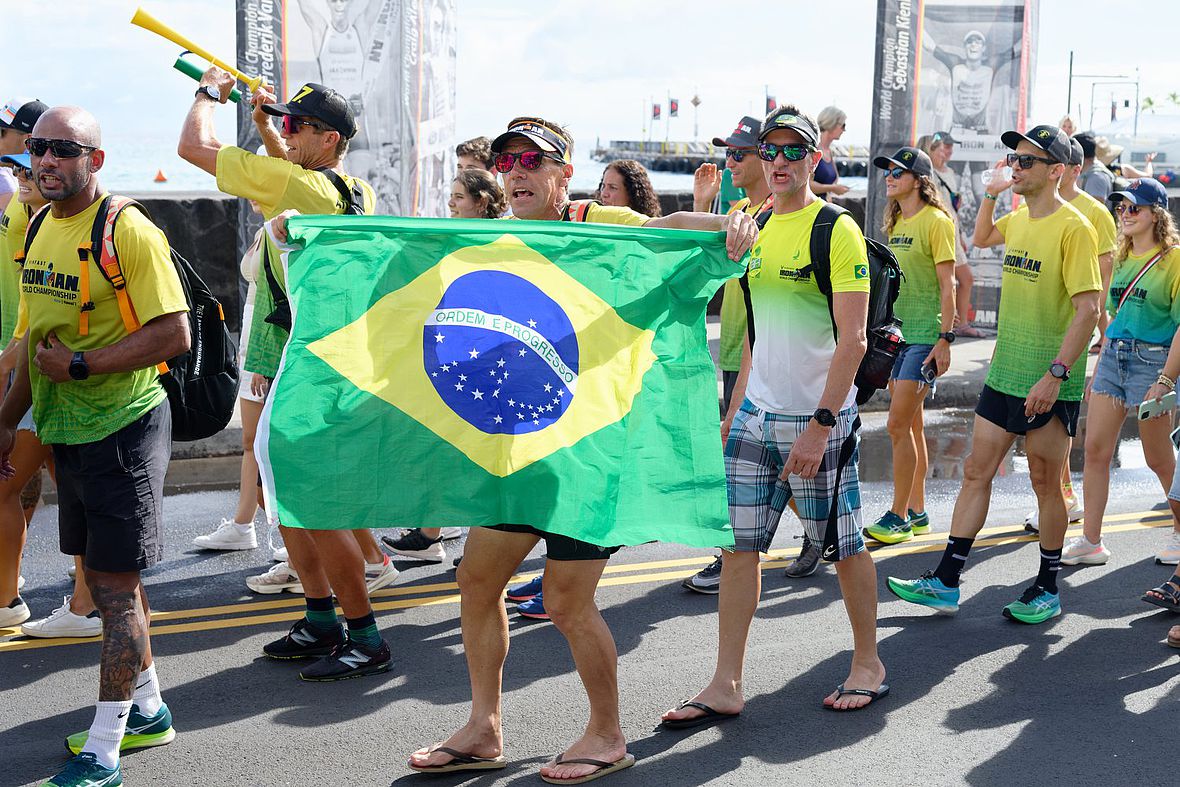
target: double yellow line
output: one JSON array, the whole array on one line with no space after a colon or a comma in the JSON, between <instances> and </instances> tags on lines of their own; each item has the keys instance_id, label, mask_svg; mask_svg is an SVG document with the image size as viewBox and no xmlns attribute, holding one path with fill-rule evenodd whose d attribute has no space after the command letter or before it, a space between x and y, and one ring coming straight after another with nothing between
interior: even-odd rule
<instances>
[{"instance_id":1,"label":"double yellow line","mask_svg":"<svg viewBox=\"0 0 1180 787\"><path fill-rule=\"evenodd\" d=\"M174 634L291 622L304 615L304 599L298 595L278 599L181 610L152 612L152 637ZM599 586L615 586L676 581L692 575L712 560L710 555L628 564L608 564ZM379 612L459 602L458 587L453 581L383 589L372 594L374 611ZM1111 516L1104 518L1103 533L1108 534L1170 526L1172 519L1169 511L1145 511ZM19 628L0 629L0 649L0 653L96 642L101 638L17 639ZM899 545L873 547L878 559L943 550L946 532L923 534ZM982 529L975 542L974 548L1035 541L1037 537L1022 530L1021 526L1006 525ZM763 570L781 567L798 554L799 549L775 549L761 565ZM513 578L520 581L536 575L529 574Z\"/></svg>"}]
</instances>

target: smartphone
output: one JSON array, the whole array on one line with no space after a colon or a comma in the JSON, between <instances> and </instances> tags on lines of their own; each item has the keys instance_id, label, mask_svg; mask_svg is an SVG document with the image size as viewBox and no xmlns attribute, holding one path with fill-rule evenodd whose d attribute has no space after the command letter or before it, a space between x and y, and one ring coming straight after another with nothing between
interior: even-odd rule
<instances>
[{"instance_id":1,"label":"smartphone","mask_svg":"<svg viewBox=\"0 0 1180 787\"><path fill-rule=\"evenodd\" d=\"M932 361L924 365L921 370L922 378L926 385L934 385L938 375L936 363L932 359Z\"/></svg>"},{"instance_id":2,"label":"smartphone","mask_svg":"<svg viewBox=\"0 0 1180 787\"><path fill-rule=\"evenodd\" d=\"M1177 395L1175 391L1171 391L1159 400L1152 400L1146 401L1140 404L1138 410L1138 420L1147 420L1153 417L1157 416L1175 409L1177 401Z\"/></svg>"},{"instance_id":3,"label":"smartphone","mask_svg":"<svg viewBox=\"0 0 1180 787\"><path fill-rule=\"evenodd\" d=\"M1170 435L1172 442L1174 446L1177 450L1180 450L1180 427L1177 427Z\"/></svg>"}]
</instances>

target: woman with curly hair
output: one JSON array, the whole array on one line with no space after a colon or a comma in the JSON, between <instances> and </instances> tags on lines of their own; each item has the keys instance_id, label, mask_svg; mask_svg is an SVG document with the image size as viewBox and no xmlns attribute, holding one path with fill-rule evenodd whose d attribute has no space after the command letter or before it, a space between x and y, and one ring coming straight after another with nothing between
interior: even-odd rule
<instances>
[{"instance_id":1,"label":"woman with curly hair","mask_svg":"<svg viewBox=\"0 0 1180 787\"><path fill-rule=\"evenodd\" d=\"M658 196L653 188L646 170L638 161L625 159L611 162L604 171L598 192L598 198L603 205L626 207L653 218L660 217L662 213Z\"/></svg>"},{"instance_id":2,"label":"woman with curly hair","mask_svg":"<svg viewBox=\"0 0 1180 787\"><path fill-rule=\"evenodd\" d=\"M1063 565L1106 564L1111 552L1102 542L1102 522L1108 499L1111 464L1128 411L1143 402L1156 400L1174 391L1180 368L1180 237L1168 208L1167 192L1159 182L1148 178L1137 180L1128 190L1113 193L1109 199L1115 205L1121 229L1106 307L1112 316L1090 386L1085 439L1085 462L1083 479L1084 515L1083 534L1068 541L1060 559ZM1180 559L1180 486L1173 481L1176 462L1169 435L1172 422L1171 409L1152 418L1137 421L1145 460L1167 493L1174 519L1174 529L1156 562L1175 563Z\"/></svg>"},{"instance_id":3,"label":"woman with curly hair","mask_svg":"<svg viewBox=\"0 0 1180 787\"><path fill-rule=\"evenodd\" d=\"M452 192L448 204L452 218L500 218L507 211L507 201L503 190L497 180L488 171L468 168L460 170L452 182Z\"/></svg>"},{"instance_id":4,"label":"woman with curly hair","mask_svg":"<svg viewBox=\"0 0 1180 787\"><path fill-rule=\"evenodd\" d=\"M864 529L865 534L883 543L897 543L929 530L930 522L925 510L925 480L928 464L922 408L927 394L933 390L935 378L946 372L950 364L950 346L954 339L955 301L953 270L955 259L955 226L934 179L934 171L930 156L915 147L902 147L892 157L878 156L873 165L886 171L886 200L884 230L904 275L895 307L907 344L895 362L889 385L891 396L887 427L891 440L894 489L892 505L874 524Z\"/></svg>"}]
</instances>

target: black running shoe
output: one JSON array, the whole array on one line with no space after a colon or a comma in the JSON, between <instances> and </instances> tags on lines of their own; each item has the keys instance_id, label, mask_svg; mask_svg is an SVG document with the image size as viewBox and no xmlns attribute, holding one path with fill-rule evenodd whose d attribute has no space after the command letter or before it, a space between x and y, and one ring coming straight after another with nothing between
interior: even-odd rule
<instances>
[{"instance_id":1,"label":"black running shoe","mask_svg":"<svg viewBox=\"0 0 1180 787\"><path fill-rule=\"evenodd\" d=\"M334 681L355 678L388 671L392 664L391 652L386 642L382 640L378 647L372 648L354 642L346 641L333 650L331 654L315 662L300 672L300 678L305 681Z\"/></svg>"},{"instance_id":2,"label":"black running shoe","mask_svg":"<svg viewBox=\"0 0 1180 787\"><path fill-rule=\"evenodd\" d=\"M391 552L395 555L419 561L440 563L445 560L446 554L442 538L431 539L423 535L420 529L405 530L397 539L382 535L381 540Z\"/></svg>"},{"instance_id":3,"label":"black running shoe","mask_svg":"<svg viewBox=\"0 0 1180 787\"><path fill-rule=\"evenodd\" d=\"M802 578L810 576L815 573L818 568L821 555L819 547L806 536L804 536L802 549L798 557L785 568L785 575L792 578Z\"/></svg>"},{"instance_id":4,"label":"black running shoe","mask_svg":"<svg viewBox=\"0 0 1180 787\"><path fill-rule=\"evenodd\" d=\"M712 563L692 576L683 580L682 587L699 593L713 595L719 594L722 565L722 559L719 555Z\"/></svg>"},{"instance_id":5,"label":"black running shoe","mask_svg":"<svg viewBox=\"0 0 1180 787\"><path fill-rule=\"evenodd\" d=\"M266 656L276 659L288 660L325 657L346 642L343 626L338 625L331 632L325 633L320 632L310 625L306 618L302 618L295 623L284 637L263 647L263 651Z\"/></svg>"}]
</instances>

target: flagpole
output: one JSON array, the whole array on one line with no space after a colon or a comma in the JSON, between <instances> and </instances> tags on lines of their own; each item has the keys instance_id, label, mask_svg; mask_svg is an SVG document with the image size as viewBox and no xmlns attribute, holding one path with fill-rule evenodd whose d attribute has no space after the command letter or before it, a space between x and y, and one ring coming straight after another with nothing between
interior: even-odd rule
<instances>
[{"instance_id":1,"label":"flagpole","mask_svg":"<svg viewBox=\"0 0 1180 787\"><path fill-rule=\"evenodd\" d=\"M670 88L666 92L666 101L667 113L665 117L665 152L667 152L667 146L670 139L671 102L670 95Z\"/></svg>"}]
</instances>

